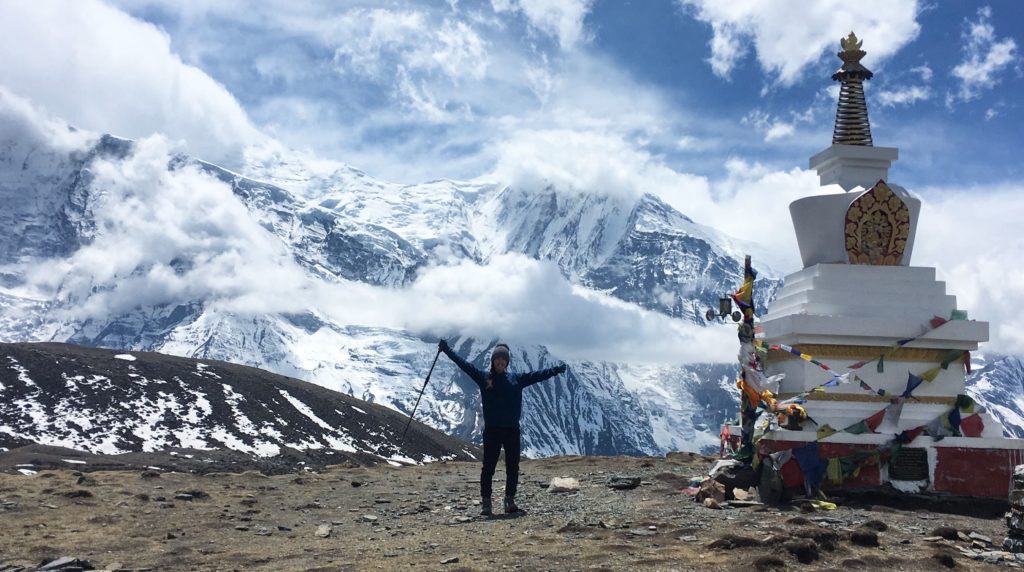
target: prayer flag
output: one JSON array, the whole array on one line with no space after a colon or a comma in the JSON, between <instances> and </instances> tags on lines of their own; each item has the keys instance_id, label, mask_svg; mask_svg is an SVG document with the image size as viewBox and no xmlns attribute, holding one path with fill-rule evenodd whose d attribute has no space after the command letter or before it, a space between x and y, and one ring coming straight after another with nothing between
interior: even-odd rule
<instances>
[{"instance_id":1,"label":"prayer flag","mask_svg":"<svg viewBox=\"0 0 1024 572\"><path fill-rule=\"evenodd\" d=\"M900 397L910 397L912 393L923 381L923 379L908 372L908 379L906 388Z\"/></svg>"},{"instance_id":2,"label":"prayer flag","mask_svg":"<svg viewBox=\"0 0 1024 572\"><path fill-rule=\"evenodd\" d=\"M816 435L816 439L821 440L838 432L827 424L825 424L818 429Z\"/></svg>"},{"instance_id":3,"label":"prayer flag","mask_svg":"<svg viewBox=\"0 0 1024 572\"><path fill-rule=\"evenodd\" d=\"M941 366L936 366L922 373L918 376L926 381L931 382L935 379L942 370Z\"/></svg>"},{"instance_id":4,"label":"prayer flag","mask_svg":"<svg viewBox=\"0 0 1024 572\"><path fill-rule=\"evenodd\" d=\"M980 437L984 429L984 423L980 414L972 414L962 419L960 425L961 433L966 437Z\"/></svg>"},{"instance_id":5,"label":"prayer flag","mask_svg":"<svg viewBox=\"0 0 1024 572\"><path fill-rule=\"evenodd\" d=\"M885 416L886 410L888 408L883 408L877 412L866 419L864 421L867 427L872 433L876 432L877 427L881 424Z\"/></svg>"},{"instance_id":6,"label":"prayer flag","mask_svg":"<svg viewBox=\"0 0 1024 572\"><path fill-rule=\"evenodd\" d=\"M938 316L934 316L929 322L930 326L934 329L939 327L947 322L946 319Z\"/></svg>"},{"instance_id":7,"label":"prayer flag","mask_svg":"<svg viewBox=\"0 0 1024 572\"><path fill-rule=\"evenodd\" d=\"M843 429L844 432L854 434L861 434L871 432L871 430L867 425L866 421L862 420L858 422Z\"/></svg>"}]
</instances>

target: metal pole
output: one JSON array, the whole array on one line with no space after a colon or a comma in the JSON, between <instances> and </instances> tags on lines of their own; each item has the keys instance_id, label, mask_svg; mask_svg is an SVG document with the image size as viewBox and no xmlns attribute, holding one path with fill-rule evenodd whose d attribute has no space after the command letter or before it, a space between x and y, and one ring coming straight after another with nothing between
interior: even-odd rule
<instances>
[{"instance_id":1,"label":"metal pole","mask_svg":"<svg viewBox=\"0 0 1024 572\"><path fill-rule=\"evenodd\" d=\"M424 382L423 386L412 411L406 426L402 434L402 438L403 442L416 410L431 376L433 370L441 352L440 348L439 348Z\"/></svg>"}]
</instances>

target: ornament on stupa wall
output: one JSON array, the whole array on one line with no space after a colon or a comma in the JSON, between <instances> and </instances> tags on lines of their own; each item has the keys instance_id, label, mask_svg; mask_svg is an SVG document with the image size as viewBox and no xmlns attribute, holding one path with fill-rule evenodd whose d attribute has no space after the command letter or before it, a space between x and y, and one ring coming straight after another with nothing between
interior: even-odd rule
<instances>
[{"instance_id":1,"label":"ornament on stupa wall","mask_svg":"<svg viewBox=\"0 0 1024 572\"><path fill-rule=\"evenodd\" d=\"M910 233L910 214L907 205L883 181L879 181L873 188L853 201L847 211L845 222L845 244L850 264L898 265L902 263L904 253Z\"/></svg>"}]
</instances>

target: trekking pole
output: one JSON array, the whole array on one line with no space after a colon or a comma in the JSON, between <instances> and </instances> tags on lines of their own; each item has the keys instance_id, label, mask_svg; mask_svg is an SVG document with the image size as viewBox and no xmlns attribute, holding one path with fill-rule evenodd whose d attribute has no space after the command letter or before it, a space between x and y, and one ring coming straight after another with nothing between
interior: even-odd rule
<instances>
[{"instance_id":1,"label":"trekking pole","mask_svg":"<svg viewBox=\"0 0 1024 572\"><path fill-rule=\"evenodd\" d=\"M413 409L406 426L402 434L402 439L403 441L410 425L421 398L426 388L434 368L441 352L441 349L439 348L431 366Z\"/></svg>"}]
</instances>

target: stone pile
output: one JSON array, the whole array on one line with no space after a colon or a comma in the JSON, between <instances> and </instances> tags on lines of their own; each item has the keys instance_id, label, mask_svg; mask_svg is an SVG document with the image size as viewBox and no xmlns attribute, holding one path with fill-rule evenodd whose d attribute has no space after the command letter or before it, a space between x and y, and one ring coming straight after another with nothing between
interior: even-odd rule
<instances>
[{"instance_id":1,"label":"stone pile","mask_svg":"<svg viewBox=\"0 0 1024 572\"><path fill-rule=\"evenodd\" d=\"M1018 553L1024 553L1024 465L1017 465L1014 470L1012 481L1013 489L1009 495L1010 512L1006 514L1006 521L1009 529L1008 535L1003 542L1003 548L1009 552Z\"/></svg>"}]
</instances>

